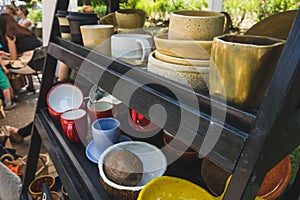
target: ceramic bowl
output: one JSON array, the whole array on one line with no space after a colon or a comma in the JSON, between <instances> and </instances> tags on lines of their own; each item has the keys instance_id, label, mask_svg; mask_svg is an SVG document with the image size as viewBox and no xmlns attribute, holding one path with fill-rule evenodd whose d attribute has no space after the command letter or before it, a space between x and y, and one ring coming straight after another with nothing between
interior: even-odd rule
<instances>
[{"instance_id":1,"label":"ceramic bowl","mask_svg":"<svg viewBox=\"0 0 300 200\"><path fill-rule=\"evenodd\" d=\"M267 173L262 184L258 193L258 196L266 200L275 200L280 196L287 186L290 178L291 168L291 163L290 158L291 157L287 156ZM226 182L230 174L226 172L218 166L209 160L204 158L202 161L201 175L205 183L208 188L214 195L218 196L222 194L226 184Z\"/></svg>"},{"instance_id":2,"label":"ceramic bowl","mask_svg":"<svg viewBox=\"0 0 300 200\"><path fill-rule=\"evenodd\" d=\"M170 156L172 157L176 156L178 157L178 161L183 162L193 162L199 160L198 153L198 152L190 148L179 140L175 138L174 137L174 136L167 131L165 130L162 131L163 135L163 141L167 151L166 153L167 153L166 157Z\"/></svg>"},{"instance_id":3,"label":"ceramic bowl","mask_svg":"<svg viewBox=\"0 0 300 200\"><path fill-rule=\"evenodd\" d=\"M174 196L177 199L192 199L211 200L215 200L216 198L211 195L211 194L201 187L187 180L181 178L166 176L163 176L156 178L151 181L147 184L145 186L141 191L138 196L138 200L149 200L158 199L171 200L175 199Z\"/></svg>"},{"instance_id":4,"label":"ceramic bowl","mask_svg":"<svg viewBox=\"0 0 300 200\"><path fill-rule=\"evenodd\" d=\"M160 60L166 62L176 64L184 65L191 66L189 65L196 66L202 66L209 67L210 61L209 59L205 60L198 60L194 59L180 58L167 55L159 52L160 51L155 50L155 57Z\"/></svg>"},{"instance_id":5,"label":"ceramic bowl","mask_svg":"<svg viewBox=\"0 0 300 200\"><path fill-rule=\"evenodd\" d=\"M204 92L208 92L208 88L206 83L208 83L209 73L209 67L201 66L200 67L194 66L189 66L169 63L159 60L155 57L155 53L153 51L149 56L148 61L147 70L151 72L159 75L166 78L183 84L191 87L196 90L198 90Z\"/></svg>"},{"instance_id":6,"label":"ceramic bowl","mask_svg":"<svg viewBox=\"0 0 300 200\"><path fill-rule=\"evenodd\" d=\"M103 187L112 199L122 199L133 200L137 198L138 194L143 187L150 181L155 178L161 176L165 173L167 167L167 163L166 158L162 152L155 146L145 142L131 141L127 141L129 142L124 142L116 144L106 149L102 154L99 159L98 165L100 176L100 181ZM139 157L143 164L143 173L141 181L135 186L125 186L117 184L108 179L103 169L104 165L103 164L106 159L110 155L114 152L121 149L129 151L133 153Z\"/></svg>"},{"instance_id":7,"label":"ceramic bowl","mask_svg":"<svg viewBox=\"0 0 300 200\"><path fill-rule=\"evenodd\" d=\"M155 36L154 35L154 39L157 51L163 54L171 56L176 57L187 59L209 60L210 58L211 49L212 45L212 40L210 41L204 41L188 40L184 40L168 39L168 34L160 34Z\"/></svg>"},{"instance_id":8,"label":"ceramic bowl","mask_svg":"<svg viewBox=\"0 0 300 200\"><path fill-rule=\"evenodd\" d=\"M290 158L291 157L287 156L274 167L269 171L265 177L261 187L258 193L258 197L259 196L266 200L274 200L276 199L283 193L289 182L291 173L291 163Z\"/></svg>"},{"instance_id":9,"label":"ceramic bowl","mask_svg":"<svg viewBox=\"0 0 300 200\"><path fill-rule=\"evenodd\" d=\"M47 184L50 190L54 186L55 182L55 178L53 176L49 175L42 175L44 176L40 176L32 181L29 186L28 188L31 195L33 199L37 199L42 193L43 189L43 184Z\"/></svg>"},{"instance_id":10,"label":"ceramic bowl","mask_svg":"<svg viewBox=\"0 0 300 200\"><path fill-rule=\"evenodd\" d=\"M46 102L47 102L49 114L54 118L57 119L59 118L61 114L68 110L80 108L83 104L83 95L81 91L78 87L71 84L63 83L64 84L60 84L56 85L50 89L47 95Z\"/></svg>"}]
</instances>

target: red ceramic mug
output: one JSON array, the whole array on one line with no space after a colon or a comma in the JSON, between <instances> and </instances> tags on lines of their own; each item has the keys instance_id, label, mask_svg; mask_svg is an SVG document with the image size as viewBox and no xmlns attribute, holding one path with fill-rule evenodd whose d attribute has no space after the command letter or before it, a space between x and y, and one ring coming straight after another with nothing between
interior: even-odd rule
<instances>
[{"instance_id":1,"label":"red ceramic mug","mask_svg":"<svg viewBox=\"0 0 300 200\"><path fill-rule=\"evenodd\" d=\"M131 127L138 131L143 132L150 132L155 130L159 128L156 124L152 123L151 120L150 120L146 118L141 114L135 110L130 108L129 111L129 115L130 113L128 120Z\"/></svg>"},{"instance_id":2,"label":"red ceramic mug","mask_svg":"<svg viewBox=\"0 0 300 200\"><path fill-rule=\"evenodd\" d=\"M87 106L90 118L91 123L92 123L97 119L113 117L115 118L118 112L118 107L113 104L109 102L102 101L98 101L98 102L91 103L90 101L87 105Z\"/></svg>"},{"instance_id":3,"label":"red ceramic mug","mask_svg":"<svg viewBox=\"0 0 300 200\"><path fill-rule=\"evenodd\" d=\"M87 115L85 110L81 109L74 109L65 112L61 115L60 120L63 131L66 135L67 139L71 142L80 142L86 138L87 134L88 125L87 122Z\"/></svg>"},{"instance_id":4,"label":"red ceramic mug","mask_svg":"<svg viewBox=\"0 0 300 200\"><path fill-rule=\"evenodd\" d=\"M59 120L60 116L60 115L69 110L73 109L77 109L83 106L84 103L83 98L83 94L79 87L76 86L72 84L66 83L62 83L52 87L47 94L46 101L46 102L48 106L49 115L55 119Z\"/></svg>"}]
</instances>

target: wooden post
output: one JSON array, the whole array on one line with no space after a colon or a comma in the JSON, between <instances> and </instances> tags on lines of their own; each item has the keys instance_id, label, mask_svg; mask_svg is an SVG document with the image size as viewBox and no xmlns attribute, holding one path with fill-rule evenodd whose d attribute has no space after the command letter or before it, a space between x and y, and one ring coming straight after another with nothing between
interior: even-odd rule
<instances>
[{"instance_id":1,"label":"wooden post","mask_svg":"<svg viewBox=\"0 0 300 200\"><path fill-rule=\"evenodd\" d=\"M209 0L209 2L208 6L209 10L214 11L222 11L223 4L223 0Z\"/></svg>"},{"instance_id":2,"label":"wooden post","mask_svg":"<svg viewBox=\"0 0 300 200\"><path fill-rule=\"evenodd\" d=\"M119 0L107 0L107 6L108 10L107 8L107 14L113 12L117 10L119 10Z\"/></svg>"}]
</instances>

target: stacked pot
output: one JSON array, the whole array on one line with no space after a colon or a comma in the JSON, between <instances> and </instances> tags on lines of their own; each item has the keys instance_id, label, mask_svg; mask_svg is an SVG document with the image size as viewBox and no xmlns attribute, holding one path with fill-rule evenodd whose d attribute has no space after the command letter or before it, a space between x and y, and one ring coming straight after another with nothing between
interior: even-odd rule
<instances>
[{"instance_id":1,"label":"stacked pot","mask_svg":"<svg viewBox=\"0 0 300 200\"><path fill-rule=\"evenodd\" d=\"M218 12L200 11L192 10L182 10L171 13L168 33L166 34L158 35L154 37L156 49L149 57L148 70L152 72L189 86L199 91L208 92L208 81L211 49L213 38L224 34L225 29L224 27L226 14Z\"/></svg>"},{"instance_id":2,"label":"stacked pot","mask_svg":"<svg viewBox=\"0 0 300 200\"><path fill-rule=\"evenodd\" d=\"M97 14L93 13L75 12L70 12L59 10L58 11L56 15L58 19L61 34L62 38L69 39L73 42L78 44L83 45L83 42L81 34L80 27L82 25L93 25L98 24L98 22L99 18L98 18Z\"/></svg>"}]
</instances>

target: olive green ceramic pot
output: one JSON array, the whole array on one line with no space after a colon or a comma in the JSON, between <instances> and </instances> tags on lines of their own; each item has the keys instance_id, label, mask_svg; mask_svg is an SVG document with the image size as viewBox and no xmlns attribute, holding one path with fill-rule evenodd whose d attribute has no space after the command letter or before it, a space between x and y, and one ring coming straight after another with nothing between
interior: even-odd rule
<instances>
[{"instance_id":1,"label":"olive green ceramic pot","mask_svg":"<svg viewBox=\"0 0 300 200\"><path fill-rule=\"evenodd\" d=\"M246 110L250 110L258 108L264 96L274 72L285 42L284 40L266 37L238 35L224 35L214 38L212 46L209 79L209 91L211 96L216 96L226 100L229 103Z\"/></svg>"},{"instance_id":2,"label":"olive green ceramic pot","mask_svg":"<svg viewBox=\"0 0 300 200\"><path fill-rule=\"evenodd\" d=\"M127 29L132 29L141 28L144 26L146 18L146 13L144 10L138 9L121 9L115 12L115 14L118 27L118 28Z\"/></svg>"}]
</instances>

